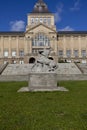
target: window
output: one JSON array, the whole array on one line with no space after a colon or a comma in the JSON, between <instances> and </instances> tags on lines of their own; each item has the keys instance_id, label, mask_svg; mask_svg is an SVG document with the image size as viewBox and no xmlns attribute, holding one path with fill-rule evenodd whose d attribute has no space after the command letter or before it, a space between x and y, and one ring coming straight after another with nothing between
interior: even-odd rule
<instances>
[{"instance_id":1,"label":"window","mask_svg":"<svg viewBox=\"0 0 87 130\"><path fill-rule=\"evenodd\" d=\"M4 57L8 57L8 50L5 50L4 53Z\"/></svg>"},{"instance_id":2,"label":"window","mask_svg":"<svg viewBox=\"0 0 87 130\"><path fill-rule=\"evenodd\" d=\"M33 48L32 53L37 53L42 51L44 50L40 48L38 49L34 49Z\"/></svg>"},{"instance_id":3,"label":"window","mask_svg":"<svg viewBox=\"0 0 87 130\"><path fill-rule=\"evenodd\" d=\"M14 64L16 64L17 63L14 59Z\"/></svg>"},{"instance_id":4,"label":"window","mask_svg":"<svg viewBox=\"0 0 87 130\"><path fill-rule=\"evenodd\" d=\"M18 61L12 60L12 64L16 64L17 62Z\"/></svg>"},{"instance_id":5,"label":"window","mask_svg":"<svg viewBox=\"0 0 87 130\"><path fill-rule=\"evenodd\" d=\"M16 55L16 51L12 51L12 56L15 57Z\"/></svg>"},{"instance_id":6,"label":"window","mask_svg":"<svg viewBox=\"0 0 87 130\"><path fill-rule=\"evenodd\" d=\"M38 23L38 18L36 18L35 21L35 23Z\"/></svg>"},{"instance_id":7,"label":"window","mask_svg":"<svg viewBox=\"0 0 87 130\"><path fill-rule=\"evenodd\" d=\"M19 39L22 40L25 38L23 36L19 36Z\"/></svg>"},{"instance_id":8,"label":"window","mask_svg":"<svg viewBox=\"0 0 87 130\"><path fill-rule=\"evenodd\" d=\"M43 18L40 18L40 22L42 23L43 22Z\"/></svg>"},{"instance_id":9,"label":"window","mask_svg":"<svg viewBox=\"0 0 87 130\"><path fill-rule=\"evenodd\" d=\"M19 51L19 56L23 57L24 55L24 51L22 50Z\"/></svg>"},{"instance_id":10,"label":"window","mask_svg":"<svg viewBox=\"0 0 87 130\"><path fill-rule=\"evenodd\" d=\"M81 53L82 57L86 57L86 50L82 50Z\"/></svg>"},{"instance_id":11,"label":"window","mask_svg":"<svg viewBox=\"0 0 87 130\"><path fill-rule=\"evenodd\" d=\"M20 64L24 64L24 61L22 60L20 60Z\"/></svg>"},{"instance_id":12,"label":"window","mask_svg":"<svg viewBox=\"0 0 87 130\"><path fill-rule=\"evenodd\" d=\"M33 49L32 52L33 53L38 53L38 50L37 49Z\"/></svg>"},{"instance_id":13,"label":"window","mask_svg":"<svg viewBox=\"0 0 87 130\"><path fill-rule=\"evenodd\" d=\"M48 18L48 25L52 24L51 23L51 18Z\"/></svg>"},{"instance_id":14,"label":"window","mask_svg":"<svg viewBox=\"0 0 87 130\"><path fill-rule=\"evenodd\" d=\"M71 50L66 50L66 55L67 57L71 57Z\"/></svg>"},{"instance_id":15,"label":"window","mask_svg":"<svg viewBox=\"0 0 87 130\"><path fill-rule=\"evenodd\" d=\"M8 36L4 36L4 39L8 39Z\"/></svg>"},{"instance_id":16,"label":"window","mask_svg":"<svg viewBox=\"0 0 87 130\"><path fill-rule=\"evenodd\" d=\"M43 20L44 25L45 23L46 25L47 20L45 17Z\"/></svg>"},{"instance_id":17,"label":"window","mask_svg":"<svg viewBox=\"0 0 87 130\"><path fill-rule=\"evenodd\" d=\"M77 57L78 57L78 50L74 50L74 56Z\"/></svg>"},{"instance_id":18,"label":"window","mask_svg":"<svg viewBox=\"0 0 87 130\"><path fill-rule=\"evenodd\" d=\"M67 60L67 63L71 63L71 60Z\"/></svg>"},{"instance_id":19,"label":"window","mask_svg":"<svg viewBox=\"0 0 87 130\"><path fill-rule=\"evenodd\" d=\"M58 55L59 53L59 57L63 57L63 50L59 50Z\"/></svg>"},{"instance_id":20,"label":"window","mask_svg":"<svg viewBox=\"0 0 87 130\"><path fill-rule=\"evenodd\" d=\"M14 36L11 37L13 41L14 40L17 38Z\"/></svg>"},{"instance_id":21,"label":"window","mask_svg":"<svg viewBox=\"0 0 87 130\"><path fill-rule=\"evenodd\" d=\"M31 18L31 24L35 23L34 22L34 18Z\"/></svg>"},{"instance_id":22,"label":"window","mask_svg":"<svg viewBox=\"0 0 87 130\"><path fill-rule=\"evenodd\" d=\"M49 46L50 45L50 41L48 37L45 35L43 34L45 33L38 33L35 38L32 39L32 46Z\"/></svg>"}]
</instances>

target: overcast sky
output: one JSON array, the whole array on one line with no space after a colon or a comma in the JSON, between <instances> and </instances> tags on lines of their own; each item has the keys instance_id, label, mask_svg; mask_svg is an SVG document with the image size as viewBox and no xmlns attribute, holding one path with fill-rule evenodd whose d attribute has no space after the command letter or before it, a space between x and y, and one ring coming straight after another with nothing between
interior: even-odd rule
<instances>
[{"instance_id":1,"label":"overcast sky","mask_svg":"<svg viewBox=\"0 0 87 130\"><path fill-rule=\"evenodd\" d=\"M54 13L55 17L55 22L57 29L57 30L68 31L87 31L87 0L44 0L44 2L48 5L48 9L53 13ZM0 31L24 31L27 23L27 14L31 12L34 6L34 4L39 0L1 0L0 3Z\"/></svg>"}]
</instances>

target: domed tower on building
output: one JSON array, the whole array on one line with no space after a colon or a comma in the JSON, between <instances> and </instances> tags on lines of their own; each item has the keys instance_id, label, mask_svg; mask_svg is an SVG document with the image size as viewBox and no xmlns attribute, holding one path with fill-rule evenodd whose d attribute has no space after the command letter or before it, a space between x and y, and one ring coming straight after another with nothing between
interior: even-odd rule
<instances>
[{"instance_id":1,"label":"domed tower on building","mask_svg":"<svg viewBox=\"0 0 87 130\"><path fill-rule=\"evenodd\" d=\"M51 13L48 8L47 4L42 0L38 0L35 4L33 9L31 13L28 14L27 20L27 24L26 29L25 36L27 40L27 48L26 53L28 54L28 58L30 58L30 62L31 64L33 60L34 62L34 58L35 60L38 53L38 51L42 50L42 49L51 47L53 50L51 56L48 58L51 58L55 60L57 60L58 56L57 58L57 35L56 28L54 20L54 14Z\"/></svg>"}]
</instances>

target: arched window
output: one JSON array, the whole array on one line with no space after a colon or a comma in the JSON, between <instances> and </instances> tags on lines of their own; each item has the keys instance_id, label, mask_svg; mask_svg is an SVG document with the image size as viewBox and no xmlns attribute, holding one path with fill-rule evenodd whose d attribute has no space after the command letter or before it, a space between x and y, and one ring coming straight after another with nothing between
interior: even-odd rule
<instances>
[{"instance_id":1,"label":"arched window","mask_svg":"<svg viewBox=\"0 0 87 130\"><path fill-rule=\"evenodd\" d=\"M50 42L49 38L45 35L43 34L45 33L38 33L32 40L32 46L50 46Z\"/></svg>"},{"instance_id":2,"label":"arched window","mask_svg":"<svg viewBox=\"0 0 87 130\"><path fill-rule=\"evenodd\" d=\"M32 57L29 59L29 63L35 63L35 59L36 58Z\"/></svg>"}]
</instances>

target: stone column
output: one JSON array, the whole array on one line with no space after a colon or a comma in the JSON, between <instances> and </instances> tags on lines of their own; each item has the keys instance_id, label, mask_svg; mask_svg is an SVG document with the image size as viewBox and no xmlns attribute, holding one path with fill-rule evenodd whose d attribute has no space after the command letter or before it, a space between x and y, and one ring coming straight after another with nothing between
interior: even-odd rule
<instances>
[{"instance_id":1,"label":"stone column","mask_svg":"<svg viewBox=\"0 0 87 130\"><path fill-rule=\"evenodd\" d=\"M24 51L25 55L28 54L28 41L26 40L28 40L25 36L24 41Z\"/></svg>"},{"instance_id":2,"label":"stone column","mask_svg":"<svg viewBox=\"0 0 87 130\"><path fill-rule=\"evenodd\" d=\"M54 41L50 36L50 45L48 46L52 47L52 50L53 48L55 52Z\"/></svg>"},{"instance_id":3,"label":"stone column","mask_svg":"<svg viewBox=\"0 0 87 130\"><path fill-rule=\"evenodd\" d=\"M9 36L9 57L10 59L12 55L11 54L11 36Z\"/></svg>"},{"instance_id":4,"label":"stone column","mask_svg":"<svg viewBox=\"0 0 87 130\"><path fill-rule=\"evenodd\" d=\"M73 52L74 54L73 50L74 52L73 45L74 41L74 37L72 35L71 37L71 58L73 58L74 57Z\"/></svg>"},{"instance_id":5,"label":"stone column","mask_svg":"<svg viewBox=\"0 0 87 130\"><path fill-rule=\"evenodd\" d=\"M17 35L17 38L16 43L17 41L16 45L17 57L18 59L19 57L19 37Z\"/></svg>"},{"instance_id":6,"label":"stone column","mask_svg":"<svg viewBox=\"0 0 87 130\"><path fill-rule=\"evenodd\" d=\"M54 41L55 45L55 52L57 56L58 53L58 46L56 37Z\"/></svg>"},{"instance_id":7,"label":"stone column","mask_svg":"<svg viewBox=\"0 0 87 130\"><path fill-rule=\"evenodd\" d=\"M27 49L27 44L26 37L24 37L24 63L27 63L27 57L26 59Z\"/></svg>"},{"instance_id":8,"label":"stone column","mask_svg":"<svg viewBox=\"0 0 87 130\"><path fill-rule=\"evenodd\" d=\"M28 49L29 53L32 53L32 42L30 38L28 41Z\"/></svg>"},{"instance_id":9,"label":"stone column","mask_svg":"<svg viewBox=\"0 0 87 130\"><path fill-rule=\"evenodd\" d=\"M64 35L63 40L63 57L66 58L66 40Z\"/></svg>"},{"instance_id":10,"label":"stone column","mask_svg":"<svg viewBox=\"0 0 87 130\"><path fill-rule=\"evenodd\" d=\"M78 37L79 43L79 59L81 56L81 36Z\"/></svg>"},{"instance_id":11,"label":"stone column","mask_svg":"<svg viewBox=\"0 0 87 130\"><path fill-rule=\"evenodd\" d=\"M87 55L87 35L86 37L86 57Z\"/></svg>"},{"instance_id":12,"label":"stone column","mask_svg":"<svg viewBox=\"0 0 87 130\"><path fill-rule=\"evenodd\" d=\"M26 54L26 38L24 36L24 54Z\"/></svg>"},{"instance_id":13,"label":"stone column","mask_svg":"<svg viewBox=\"0 0 87 130\"><path fill-rule=\"evenodd\" d=\"M4 56L4 38L5 37L1 36L1 58L5 57Z\"/></svg>"}]
</instances>

